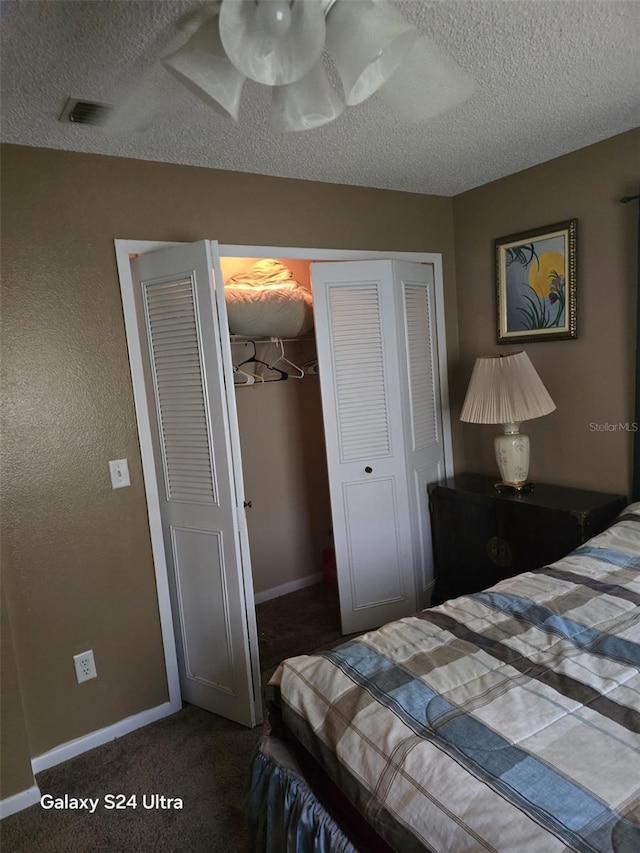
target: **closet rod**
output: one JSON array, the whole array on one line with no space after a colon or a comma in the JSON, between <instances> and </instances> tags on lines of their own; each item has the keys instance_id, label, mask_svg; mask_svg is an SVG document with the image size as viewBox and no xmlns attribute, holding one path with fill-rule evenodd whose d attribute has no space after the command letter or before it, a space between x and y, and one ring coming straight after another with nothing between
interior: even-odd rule
<instances>
[{"instance_id":1,"label":"closet rod","mask_svg":"<svg viewBox=\"0 0 640 853\"><path fill-rule=\"evenodd\" d=\"M284 342L298 342L311 341L315 340L315 335L306 333L308 334L296 337L287 337L283 338L274 336L264 337L266 336L247 336L230 334L230 340L232 344L237 343L237 344L250 342L261 343L268 343L281 341Z\"/></svg>"}]
</instances>

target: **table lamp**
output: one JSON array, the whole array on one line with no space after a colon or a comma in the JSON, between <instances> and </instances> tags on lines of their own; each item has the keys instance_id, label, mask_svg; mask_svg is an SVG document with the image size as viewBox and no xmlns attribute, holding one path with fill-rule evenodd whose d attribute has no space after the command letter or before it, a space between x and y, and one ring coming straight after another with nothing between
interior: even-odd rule
<instances>
[{"instance_id":1,"label":"table lamp","mask_svg":"<svg viewBox=\"0 0 640 853\"><path fill-rule=\"evenodd\" d=\"M528 481L530 450L529 437L519 432L521 422L543 416L553 411L556 407L525 351L507 355L477 358L475 364L460 416L461 421L472 423L491 424L503 424L503 434L495 438L494 444L497 463L502 478L501 482L495 484L497 490L510 489L520 492L533 489L533 484Z\"/></svg>"}]
</instances>

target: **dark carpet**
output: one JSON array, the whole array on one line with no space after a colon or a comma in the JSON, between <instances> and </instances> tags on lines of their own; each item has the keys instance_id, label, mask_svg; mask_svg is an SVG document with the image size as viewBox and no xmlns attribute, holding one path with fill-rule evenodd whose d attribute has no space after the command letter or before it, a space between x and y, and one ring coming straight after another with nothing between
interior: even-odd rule
<instances>
[{"instance_id":1,"label":"dark carpet","mask_svg":"<svg viewBox=\"0 0 640 853\"><path fill-rule=\"evenodd\" d=\"M259 642L261 668L263 672L278 665L283 658L309 653L315 650L328 647L341 638L339 598L337 588L324 583L320 583L283 596L267 601L256 606L256 614Z\"/></svg>"},{"instance_id":2,"label":"dark carpet","mask_svg":"<svg viewBox=\"0 0 640 853\"><path fill-rule=\"evenodd\" d=\"M87 853L106 851L145 853L206 853L251 853L243 822L242 803L251 755L260 736L268 729L267 723L250 730L193 706L185 706L180 712L36 775L40 791L57 797L100 798L100 804L93 815L87 811L45 810L38 804L0 822L0 840L3 853ZM256 610L261 643L261 663L264 684L282 658L333 646L341 641L337 590L320 584L259 605ZM181 799L184 808L144 808L143 797L154 794ZM109 810L104 807L106 794L136 795L136 807Z\"/></svg>"}]
</instances>

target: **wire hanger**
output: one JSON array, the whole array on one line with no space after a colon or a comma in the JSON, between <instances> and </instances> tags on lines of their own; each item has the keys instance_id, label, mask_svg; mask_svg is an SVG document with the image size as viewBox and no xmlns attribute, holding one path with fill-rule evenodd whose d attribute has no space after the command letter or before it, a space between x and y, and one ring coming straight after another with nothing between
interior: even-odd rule
<instances>
[{"instance_id":1,"label":"wire hanger","mask_svg":"<svg viewBox=\"0 0 640 853\"><path fill-rule=\"evenodd\" d=\"M299 372L296 374L288 374L290 379L301 379L305 377L305 373L303 369L286 358L284 354L285 350L284 341L279 338L272 338L272 343L279 345L280 350L280 354L270 366L274 370L274 366L281 362L289 366Z\"/></svg>"}]
</instances>

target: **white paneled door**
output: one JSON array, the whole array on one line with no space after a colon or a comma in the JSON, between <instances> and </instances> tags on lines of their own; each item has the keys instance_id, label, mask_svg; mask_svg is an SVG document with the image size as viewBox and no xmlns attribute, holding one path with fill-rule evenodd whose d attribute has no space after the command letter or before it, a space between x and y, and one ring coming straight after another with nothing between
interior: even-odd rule
<instances>
[{"instance_id":1,"label":"white paneled door","mask_svg":"<svg viewBox=\"0 0 640 853\"><path fill-rule=\"evenodd\" d=\"M444 472L444 464L433 297L433 268L429 265L392 261L359 261L342 263L316 263L311 266L316 331L343 634L366 630L417 611L423 591L433 579L426 486Z\"/></svg>"},{"instance_id":2,"label":"white paneled door","mask_svg":"<svg viewBox=\"0 0 640 853\"><path fill-rule=\"evenodd\" d=\"M403 398L404 445L412 535L417 602L419 608L429 607L434 578L433 556L427 486L445 477L445 436L441 393L434 265L394 261L392 265L393 283L399 329L401 390Z\"/></svg>"},{"instance_id":3,"label":"white paneled door","mask_svg":"<svg viewBox=\"0 0 640 853\"><path fill-rule=\"evenodd\" d=\"M216 266L215 243L205 241L144 254L132 261L137 322L141 342L147 403L151 417L151 428L182 694L184 700L251 727L262 717L254 692L254 674L258 666L255 615L247 548L242 545L247 532L242 503L240 457L233 452L238 433L233 400L225 381L225 362L230 363L228 332L223 295L217 299L212 271Z\"/></svg>"}]
</instances>

